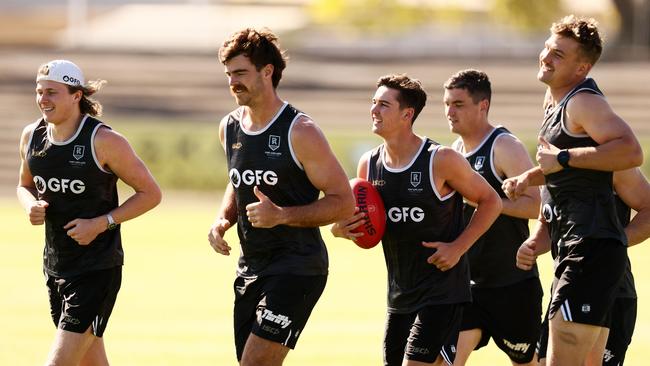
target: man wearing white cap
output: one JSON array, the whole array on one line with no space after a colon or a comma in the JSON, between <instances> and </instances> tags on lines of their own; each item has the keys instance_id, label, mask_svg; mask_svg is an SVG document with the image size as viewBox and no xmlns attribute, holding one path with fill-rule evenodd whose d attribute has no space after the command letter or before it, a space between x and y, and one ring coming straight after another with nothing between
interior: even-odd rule
<instances>
[{"instance_id":1,"label":"man wearing white cap","mask_svg":"<svg viewBox=\"0 0 650 366\"><path fill-rule=\"evenodd\" d=\"M119 224L140 215L154 207L160 202L161 192L155 180L124 137L95 118L101 114L102 105L90 98L106 81L100 80L86 83L82 72L74 63L64 60L54 60L42 65L37 72L36 101L43 116L23 130L20 143L21 164L17 194L33 226L45 224L44 271L48 288L52 319L58 328L46 365L109 365L102 338L120 287L123 256ZM119 178L136 192L119 206L116 185Z\"/></svg>"}]
</instances>

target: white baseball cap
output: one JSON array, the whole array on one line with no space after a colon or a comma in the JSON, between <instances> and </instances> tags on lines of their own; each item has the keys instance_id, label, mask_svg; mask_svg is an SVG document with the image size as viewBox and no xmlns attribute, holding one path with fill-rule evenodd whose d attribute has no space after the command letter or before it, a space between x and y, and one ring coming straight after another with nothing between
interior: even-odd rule
<instances>
[{"instance_id":1,"label":"white baseball cap","mask_svg":"<svg viewBox=\"0 0 650 366\"><path fill-rule=\"evenodd\" d=\"M85 82L83 74L80 68L75 64L67 60L54 60L40 66L36 81L47 80L58 82L73 86L83 86Z\"/></svg>"}]
</instances>

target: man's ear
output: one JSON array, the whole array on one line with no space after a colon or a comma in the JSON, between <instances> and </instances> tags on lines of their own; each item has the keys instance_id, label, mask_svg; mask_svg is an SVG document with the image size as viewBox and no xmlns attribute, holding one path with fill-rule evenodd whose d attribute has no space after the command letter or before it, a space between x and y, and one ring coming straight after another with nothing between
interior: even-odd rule
<instances>
[{"instance_id":1,"label":"man's ear","mask_svg":"<svg viewBox=\"0 0 650 366\"><path fill-rule=\"evenodd\" d=\"M579 65L577 72L580 75L586 76L588 74L591 69L593 65L591 63L585 62L581 62Z\"/></svg>"},{"instance_id":2,"label":"man's ear","mask_svg":"<svg viewBox=\"0 0 650 366\"><path fill-rule=\"evenodd\" d=\"M484 99L479 102L479 107L481 111L486 111L486 113L489 109L490 103L488 100L489 99Z\"/></svg>"},{"instance_id":3,"label":"man's ear","mask_svg":"<svg viewBox=\"0 0 650 366\"><path fill-rule=\"evenodd\" d=\"M266 77L271 78L273 74L274 70L274 66L271 64L266 64L263 69L263 73L264 77Z\"/></svg>"}]
</instances>

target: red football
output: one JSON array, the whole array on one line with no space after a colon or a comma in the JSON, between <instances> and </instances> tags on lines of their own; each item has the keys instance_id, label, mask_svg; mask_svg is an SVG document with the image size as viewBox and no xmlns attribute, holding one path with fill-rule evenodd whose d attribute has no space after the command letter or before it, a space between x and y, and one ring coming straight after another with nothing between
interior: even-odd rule
<instances>
[{"instance_id":1,"label":"red football","mask_svg":"<svg viewBox=\"0 0 650 366\"><path fill-rule=\"evenodd\" d=\"M355 243L362 248L368 249L373 247L379 243L384 233L386 222L385 208L383 202L379 193L371 183L364 179L358 178L352 178L350 184L355 197L356 205L360 211L366 213L366 222L352 231L363 233L364 235L356 239Z\"/></svg>"}]
</instances>

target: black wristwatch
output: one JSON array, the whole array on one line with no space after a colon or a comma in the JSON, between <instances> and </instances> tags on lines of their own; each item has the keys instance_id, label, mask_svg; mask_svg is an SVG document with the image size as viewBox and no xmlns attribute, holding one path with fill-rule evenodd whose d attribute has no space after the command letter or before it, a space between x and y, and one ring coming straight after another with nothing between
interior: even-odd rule
<instances>
[{"instance_id":1,"label":"black wristwatch","mask_svg":"<svg viewBox=\"0 0 650 366\"><path fill-rule=\"evenodd\" d=\"M570 158L570 154L568 150L569 149L563 149L558 153L557 158L558 163L564 168L570 168L569 162Z\"/></svg>"},{"instance_id":2,"label":"black wristwatch","mask_svg":"<svg viewBox=\"0 0 650 366\"><path fill-rule=\"evenodd\" d=\"M108 221L107 230L114 230L118 225L114 220L111 214L110 213L106 215Z\"/></svg>"}]
</instances>

